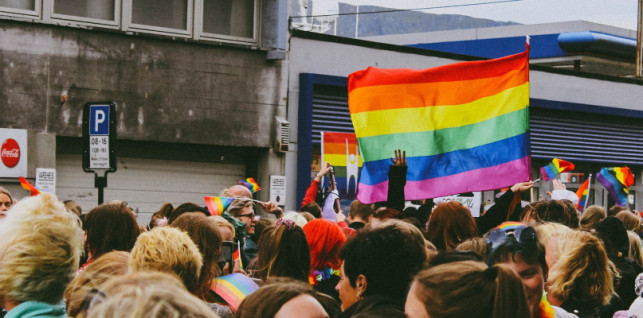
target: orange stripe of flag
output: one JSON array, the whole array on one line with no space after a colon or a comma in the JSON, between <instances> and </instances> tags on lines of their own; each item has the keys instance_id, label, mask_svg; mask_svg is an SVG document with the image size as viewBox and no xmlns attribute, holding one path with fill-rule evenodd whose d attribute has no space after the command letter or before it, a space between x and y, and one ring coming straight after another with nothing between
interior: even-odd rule
<instances>
[{"instance_id":1,"label":"orange stripe of flag","mask_svg":"<svg viewBox=\"0 0 643 318\"><path fill-rule=\"evenodd\" d=\"M354 90L349 96L349 103L351 114L370 111L407 108L415 108L433 106L446 106L466 104L487 96L492 96L514 87L520 86L526 82L525 77L520 74L524 70L514 70L498 77L486 78L455 82L420 83L385 85L365 87ZM459 92L454 94L451 92Z\"/></svg>"},{"instance_id":2,"label":"orange stripe of flag","mask_svg":"<svg viewBox=\"0 0 643 318\"><path fill-rule=\"evenodd\" d=\"M387 85L392 83L403 84L452 81L463 81L484 78L497 77L505 73L509 70L519 70L524 68L528 51L497 59L492 64L485 61L464 62L437 67L427 70L397 69L378 69L369 67L368 69L352 73L349 77L348 86L348 92L352 93L353 90L361 87L381 85Z\"/></svg>"},{"instance_id":3,"label":"orange stripe of flag","mask_svg":"<svg viewBox=\"0 0 643 318\"><path fill-rule=\"evenodd\" d=\"M342 143L324 143L324 154L335 154L346 155L346 144ZM357 147L357 144L349 144L349 150L354 153Z\"/></svg>"}]
</instances>

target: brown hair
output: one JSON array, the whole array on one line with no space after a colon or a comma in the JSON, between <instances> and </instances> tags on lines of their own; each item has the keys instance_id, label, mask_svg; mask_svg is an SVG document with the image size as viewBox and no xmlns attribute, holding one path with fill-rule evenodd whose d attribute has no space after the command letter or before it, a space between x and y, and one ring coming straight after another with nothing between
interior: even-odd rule
<instances>
[{"instance_id":1,"label":"brown hair","mask_svg":"<svg viewBox=\"0 0 643 318\"><path fill-rule=\"evenodd\" d=\"M624 210L616 214L615 217L622 221L623 225L625 226L626 230L636 232L634 233L639 233L640 231L641 223L641 219L635 214L628 210Z\"/></svg>"},{"instance_id":2,"label":"brown hair","mask_svg":"<svg viewBox=\"0 0 643 318\"><path fill-rule=\"evenodd\" d=\"M303 206L300 210L300 212L307 212L311 214L314 218L321 218L322 212L322 210L320 206L315 202L311 202Z\"/></svg>"},{"instance_id":3,"label":"brown hair","mask_svg":"<svg viewBox=\"0 0 643 318\"><path fill-rule=\"evenodd\" d=\"M360 218L365 221L367 222L369 218L373 215L374 211L370 204L363 204L358 201L359 200L355 200L351 202L349 209L349 215L353 218Z\"/></svg>"},{"instance_id":4,"label":"brown hair","mask_svg":"<svg viewBox=\"0 0 643 318\"><path fill-rule=\"evenodd\" d=\"M599 223L607 217L606 211L603 207L596 205L591 205L585 209L581 217L580 222L580 228L583 230L590 231L596 228L597 224Z\"/></svg>"},{"instance_id":5,"label":"brown hair","mask_svg":"<svg viewBox=\"0 0 643 318\"><path fill-rule=\"evenodd\" d=\"M527 219L531 219L538 223L547 222L555 222L563 224L570 228L575 229L579 227L579 221L576 209L571 204L569 200L543 200L528 205L521 213L520 219L525 223Z\"/></svg>"},{"instance_id":6,"label":"brown hair","mask_svg":"<svg viewBox=\"0 0 643 318\"><path fill-rule=\"evenodd\" d=\"M628 257L632 258L638 265L643 266L643 257L641 249L641 240L638 234L635 233L631 231L627 231L628 236L630 245Z\"/></svg>"},{"instance_id":7,"label":"brown hair","mask_svg":"<svg viewBox=\"0 0 643 318\"><path fill-rule=\"evenodd\" d=\"M475 221L467 208L457 201L451 201L438 204L435 208L431 215L428 226L427 237L439 250L452 250L460 243L466 240L477 236L477 230Z\"/></svg>"},{"instance_id":8,"label":"brown hair","mask_svg":"<svg viewBox=\"0 0 643 318\"><path fill-rule=\"evenodd\" d=\"M487 257L487 243L485 237L477 237L468 239L456 246L455 251L471 251L476 253L481 256L484 261Z\"/></svg>"},{"instance_id":9,"label":"brown hair","mask_svg":"<svg viewBox=\"0 0 643 318\"><path fill-rule=\"evenodd\" d=\"M195 295L203 299L208 295L212 279L216 277L218 273L218 261L221 254L222 246L222 240L218 228L217 222L207 217L200 213L193 212L183 214L174 221L171 226L186 232L197 246L203 258L203 265L201 269L195 292Z\"/></svg>"},{"instance_id":10,"label":"brown hair","mask_svg":"<svg viewBox=\"0 0 643 318\"><path fill-rule=\"evenodd\" d=\"M70 317L75 317L80 313L82 304L92 289L99 289L102 284L114 277L124 275L128 272L129 266L128 264L130 253L121 251L113 251L103 255L88 265L84 270L80 271L76 277L71 281L65 290L64 296L67 314Z\"/></svg>"},{"instance_id":11,"label":"brown hair","mask_svg":"<svg viewBox=\"0 0 643 318\"><path fill-rule=\"evenodd\" d=\"M84 228L86 232L88 249L93 259L97 258L106 253L113 251L130 251L134 245L140 232L138 224L130 207L123 203L116 204L104 204L96 207L89 212L85 217Z\"/></svg>"},{"instance_id":12,"label":"brown hair","mask_svg":"<svg viewBox=\"0 0 643 318\"><path fill-rule=\"evenodd\" d=\"M280 278L274 282L270 282L248 296L242 302L235 316L237 318L273 317L275 316L282 306L290 300L298 296L308 294L316 298L318 297L313 288L307 283L299 281Z\"/></svg>"},{"instance_id":13,"label":"brown hair","mask_svg":"<svg viewBox=\"0 0 643 318\"><path fill-rule=\"evenodd\" d=\"M531 317L522 281L513 270L505 265L499 264L489 268L483 262L469 261L460 261L436 266L418 273L413 283L415 294L425 305L426 310L430 317L451 318L463 317L476 318L500 318Z\"/></svg>"},{"instance_id":14,"label":"brown hair","mask_svg":"<svg viewBox=\"0 0 643 318\"><path fill-rule=\"evenodd\" d=\"M155 227L158 226L157 221L168 217L173 210L174 209L172 204L168 202L167 202L156 212L153 214L147 227L147 230L150 230Z\"/></svg>"},{"instance_id":15,"label":"brown hair","mask_svg":"<svg viewBox=\"0 0 643 318\"><path fill-rule=\"evenodd\" d=\"M194 203L188 202L180 205L167 214L168 224L172 224L178 217L185 213L193 212L197 212L201 213L206 216L210 215L209 211L205 208Z\"/></svg>"},{"instance_id":16,"label":"brown hair","mask_svg":"<svg viewBox=\"0 0 643 318\"><path fill-rule=\"evenodd\" d=\"M284 223L266 230L259 241L257 258L254 276L263 280L271 276L288 277L307 282L310 269L310 253L308 244L303 230L291 221L284 221Z\"/></svg>"}]
</instances>

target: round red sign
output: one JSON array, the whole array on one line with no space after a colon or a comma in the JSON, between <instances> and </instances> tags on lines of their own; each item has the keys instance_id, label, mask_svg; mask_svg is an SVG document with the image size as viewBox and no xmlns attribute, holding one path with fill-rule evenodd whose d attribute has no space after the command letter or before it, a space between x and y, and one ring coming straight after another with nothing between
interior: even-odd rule
<instances>
[{"instance_id":1,"label":"round red sign","mask_svg":"<svg viewBox=\"0 0 643 318\"><path fill-rule=\"evenodd\" d=\"M1 155L1 159L4 165L10 168L14 167L18 164L20 157L20 148L18 144L14 139L8 138L3 143L0 149Z\"/></svg>"}]
</instances>

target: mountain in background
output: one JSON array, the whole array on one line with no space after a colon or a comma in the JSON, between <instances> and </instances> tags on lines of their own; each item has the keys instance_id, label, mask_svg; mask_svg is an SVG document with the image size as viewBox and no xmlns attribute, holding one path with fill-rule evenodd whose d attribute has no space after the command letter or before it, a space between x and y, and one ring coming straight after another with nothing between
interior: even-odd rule
<instances>
[{"instance_id":1,"label":"mountain in background","mask_svg":"<svg viewBox=\"0 0 643 318\"><path fill-rule=\"evenodd\" d=\"M357 6L338 2L339 15L325 17L293 19L294 23L298 21L303 25L312 25L311 29L317 32L347 37L356 37L356 23L358 27L358 37L363 37L412 33L488 27L492 27L519 24L512 22L496 21L488 19L475 18L463 15L445 14L434 14L417 11L404 11L382 12L380 11L390 11L395 9L376 6L360 5L358 18L356 18ZM291 1L291 15L295 17L300 16L310 16L315 1L309 0Z\"/></svg>"}]
</instances>

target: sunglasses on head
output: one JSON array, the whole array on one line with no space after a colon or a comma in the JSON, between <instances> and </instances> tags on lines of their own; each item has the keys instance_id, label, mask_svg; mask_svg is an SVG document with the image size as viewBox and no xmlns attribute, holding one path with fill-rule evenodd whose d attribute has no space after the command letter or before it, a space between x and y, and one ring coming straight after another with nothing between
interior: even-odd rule
<instances>
[{"instance_id":1,"label":"sunglasses on head","mask_svg":"<svg viewBox=\"0 0 643 318\"><path fill-rule=\"evenodd\" d=\"M527 250L536 249L537 236L535 230L530 226L516 222L505 222L490 232L487 237L487 242L488 260L493 260L495 254L498 248L505 246L508 247L519 247Z\"/></svg>"}]
</instances>

